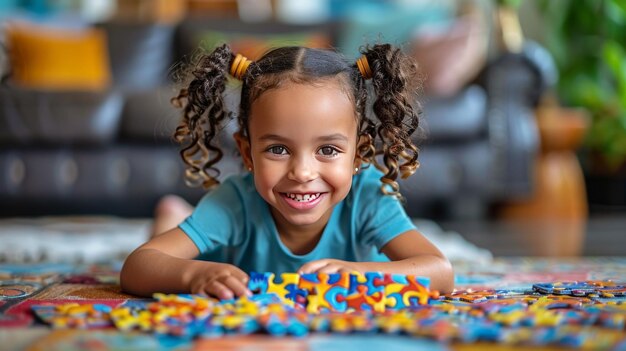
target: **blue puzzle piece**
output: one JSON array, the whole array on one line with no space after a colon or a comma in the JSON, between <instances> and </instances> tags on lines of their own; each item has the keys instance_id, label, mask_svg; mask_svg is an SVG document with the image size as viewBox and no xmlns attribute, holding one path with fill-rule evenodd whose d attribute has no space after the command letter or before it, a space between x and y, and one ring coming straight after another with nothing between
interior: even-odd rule
<instances>
[{"instance_id":1,"label":"blue puzzle piece","mask_svg":"<svg viewBox=\"0 0 626 351\"><path fill-rule=\"evenodd\" d=\"M598 287L590 284L586 282L575 282L566 282L544 283L533 284L533 290L538 291L544 294L569 295L576 296L586 296L595 292Z\"/></svg>"},{"instance_id":2,"label":"blue puzzle piece","mask_svg":"<svg viewBox=\"0 0 626 351\"><path fill-rule=\"evenodd\" d=\"M262 294L266 294L268 289L270 277L271 277L272 273L264 272L266 273L251 272L248 283L248 289L254 293Z\"/></svg>"},{"instance_id":3,"label":"blue puzzle piece","mask_svg":"<svg viewBox=\"0 0 626 351\"><path fill-rule=\"evenodd\" d=\"M294 284L290 284L285 287L285 288L288 292L286 296L285 297L290 300L295 302L298 304L303 304L306 302L306 298L308 294L308 290L298 288L298 286Z\"/></svg>"}]
</instances>

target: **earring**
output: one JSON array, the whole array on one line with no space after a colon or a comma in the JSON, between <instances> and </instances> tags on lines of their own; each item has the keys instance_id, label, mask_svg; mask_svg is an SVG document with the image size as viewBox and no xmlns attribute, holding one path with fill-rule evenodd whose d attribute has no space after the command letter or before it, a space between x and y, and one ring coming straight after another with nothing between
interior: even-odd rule
<instances>
[{"instance_id":1,"label":"earring","mask_svg":"<svg viewBox=\"0 0 626 351\"><path fill-rule=\"evenodd\" d=\"M359 167L355 167L355 173L358 173L359 169Z\"/></svg>"},{"instance_id":2,"label":"earring","mask_svg":"<svg viewBox=\"0 0 626 351\"><path fill-rule=\"evenodd\" d=\"M250 166L248 166L247 169L249 172L252 172L253 168Z\"/></svg>"}]
</instances>

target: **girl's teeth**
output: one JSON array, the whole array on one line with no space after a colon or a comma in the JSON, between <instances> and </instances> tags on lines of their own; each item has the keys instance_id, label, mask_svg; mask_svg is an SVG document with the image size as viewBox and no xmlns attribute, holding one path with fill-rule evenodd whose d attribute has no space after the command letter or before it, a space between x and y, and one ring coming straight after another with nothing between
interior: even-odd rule
<instances>
[{"instance_id":1,"label":"girl's teeth","mask_svg":"<svg viewBox=\"0 0 626 351\"><path fill-rule=\"evenodd\" d=\"M316 199L320 196L320 193L312 194L307 194L301 195L303 194L298 194L288 193L287 196L292 199L301 202L308 202L312 201Z\"/></svg>"}]
</instances>

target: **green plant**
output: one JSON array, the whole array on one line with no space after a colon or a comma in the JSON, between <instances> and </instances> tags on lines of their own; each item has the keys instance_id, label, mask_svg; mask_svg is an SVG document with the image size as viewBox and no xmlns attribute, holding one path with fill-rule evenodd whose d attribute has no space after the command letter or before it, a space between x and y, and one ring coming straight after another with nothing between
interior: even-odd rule
<instances>
[{"instance_id":1,"label":"green plant","mask_svg":"<svg viewBox=\"0 0 626 351\"><path fill-rule=\"evenodd\" d=\"M584 107L589 111L592 119L585 141L585 146L592 154L601 156L605 164L614 170L626 163L626 0L546 0L540 2L539 7L545 16L544 21L546 29L546 45L555 58L560 74L558 86L558 95L566 105Z\"/></svg>"}]
</instances>

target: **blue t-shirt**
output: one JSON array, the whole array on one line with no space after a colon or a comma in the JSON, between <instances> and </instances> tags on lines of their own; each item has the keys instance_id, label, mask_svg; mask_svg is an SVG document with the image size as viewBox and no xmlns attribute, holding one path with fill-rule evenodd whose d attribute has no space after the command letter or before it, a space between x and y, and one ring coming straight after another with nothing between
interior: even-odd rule
<instances>
[{"instance_id":1,"label":"blue t-shirt","mask_svg":"<svg viewBox=\"0 0 626 351\"><path fill-rule=\"evenodd\" d=\"M295 272L305 263L319 259L332 258L350 261L387 261L386 256L379 252L381 248L393 238L415 227L397 198L383 194L380 188L382 172L371 166L353 177L352 187L346 198L335 206L327 224L317 245L311 252L303 255L293 254L281 241L268 205L256 190L252 174L236 175L227 178L222 184L202 198L192 214L179 226L191 239L201 252L200 259L234 264L246 272Z\"/></svg>"}]
</instances>

